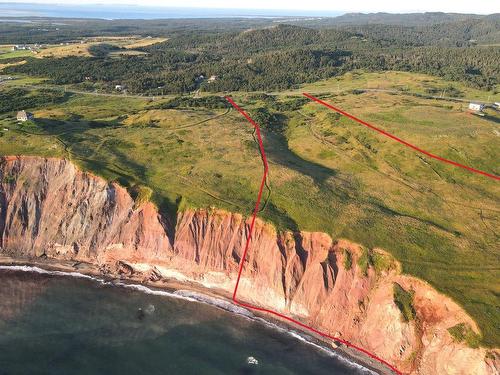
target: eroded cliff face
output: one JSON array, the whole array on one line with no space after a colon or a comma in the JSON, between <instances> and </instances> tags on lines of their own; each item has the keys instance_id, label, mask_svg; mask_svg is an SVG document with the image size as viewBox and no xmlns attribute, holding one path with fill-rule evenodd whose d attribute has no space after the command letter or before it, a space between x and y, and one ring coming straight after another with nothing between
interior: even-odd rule
<instances>
[{"instance_id":1,"label":"eroded cliff face","mask_svg":"<svg viewBox=\"0 0 500 375\"><path fill-rule=\"evenodd\" d=\"M145 280L173 278L182 281L194 281L205 287L232 292L249 228L249 220L238 214L214 210L198 210L179 213L176 223L170 223L159 215L154 206L148 202L137 208L125 189L79 170L68 161L56 159L6 157L0 159L0 251L14 256L25 257L41 257L90 262L101 266L103 270L129 275L143 275ZM359 258L366 255L366 249L344 240L334 241L324 233L277 233L271 225L257 220L238 292L238 299L282 312L312 326L372 351L405 372L415 374L497 374L499 361L496 351L486 356L485 349L474 349L453 340L447 329L459 323L467 323L477 331L477 326L456 303L435 291L423 281L400 274L398 264L381 250L374 249L377 255L385 259L383 269L359 267ZM413 294L416 319L405 322L393 296L394 282Z\"/></svg>"}]
</instances>

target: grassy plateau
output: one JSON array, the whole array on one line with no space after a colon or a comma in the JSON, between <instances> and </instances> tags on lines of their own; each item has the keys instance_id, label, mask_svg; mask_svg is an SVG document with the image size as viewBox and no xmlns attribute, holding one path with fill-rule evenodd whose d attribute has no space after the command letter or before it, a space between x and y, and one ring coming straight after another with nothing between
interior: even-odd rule
<instances>
[{"instance_id":1,"label":"grassy plateau","mask_svg":"<svg viewBox=\"0 0 500 375\"><path fill-rule=\"evenodd\" d=\"M336 238L346 238L370 248L379 247L391 253L402 263L404 272L421 278L456 300L477 322L481 330L480 345L500 347L500 276L499 261L500 185L498 181L433 160L304 98L301 93L306 91L432 153L499 176L500 114L492 108L482 117L467 113L467 102L426 98L418 95L451 96L479 100L500 101L499 94L469 89L459 84L424 75L399 72L373 73L353 72L338 78L306 85L297 90L270 94L234 92L232 97L258 121L263 129L264 145L270 164L270 196L260 215L280 229L322 231ZM156 100L127 97L107 97L74 93L66 95L63 101L27 108L16 108L0 114L0 154L66 157L84 169L121 183L143 199L150 199L167 215L174 216L180 201L183 207L218 207L247 214L251 214L262 172L262 165L251 127L239 113L229 108L208 108L201 106L179 106L167 109L168 97ZM15 110L31 109L37 121L22 124L14 122ZM455 328L456 337L473 335ZM14 82L10 86L0 84L0 92L11 90ZM25 96L36 95L37 89L30 88ZM384 92L358 90L367 88L389 90Z\"/></svg>"}]
</instances>

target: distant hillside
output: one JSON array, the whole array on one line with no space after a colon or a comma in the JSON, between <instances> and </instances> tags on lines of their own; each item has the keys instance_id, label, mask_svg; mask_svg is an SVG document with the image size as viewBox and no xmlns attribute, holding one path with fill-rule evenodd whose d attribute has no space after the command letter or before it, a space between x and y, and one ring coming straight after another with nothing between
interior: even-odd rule
<instances>
[{"instance_id":1,"label":"distant hillside","mask_svg":"<svg viewBox=\"0 0 500 375\"><path fill-rule=\"evenodd\" d=\"M488 16L480 18L472 18L458 21L421 26L406 26L387 24L341 25L337 27L343 30L369 37L379 40L388 42L392 45L407 45L416 46L433 45L464 46L468 44L481 43L500 43L500 14Z\"/></svg>"},{"instance_id":2,"label":"distant hillside","mask_svg":"<svg viewBox=\"0 0 500 375\"><path fill-rule=\"evenodd\" d=\"M332 19L335 24L352 24L356 25L365 24L382 24L391 25L414 26L422 26L470 20L484 18L485 16L473 14L444 13L440 12L427 12L425 13L391 14L392 13L348 13Z\"/></svg>"},{"instance_id":3,"label":"distant hillside","mask_svg":"<svg viewBox=\"0 0 500 375\"><path fill-rule=\"evenodd\" d=\"M55 61L51 59L27 58L25 64L4 68L6 74L26 74L50 79L54 84L104 84L111 88L118 84L125 84L130 92L149 94L191 92L199 89L208 91L267 90L287 89L299 84L336 76L355 69L362 69L370 71L397 70L425 73L463 82L470 86L492 91L500 81L500 47L491 45L500 43L500 15L481 16L436 14L419 14L420 19L439 21L453 19L454 21L415 26L405 26L394 24L333 24L337 18L308 21L316 27L305 27L305 21L286 20L288 24L269 20L248 24L245 19L241 25L236 21L200 20L195 29L188 21L169 20L104 22L95 20L83 23L68 20L64 26L44 25L47 33L40 33L40 25L0 25L0 44L18 43L22 41L49 43L62 38L72 43L80 37L102 33L110 36L139 34L138 29L145 36L169 36L165 42L139 48L141 55L113 59L107 55L89 57L71 56ZM409 15L377 15L373 15L378 19L389 18L386 22ZM216 81L204 82L200 77L217 76ZM372 15L350 15L364 20ZM20 61L5 59L4 63L15 63ZM328 27L320 24L327 21L331 23Z\"/></svg>"},{"instance_id":4,"label":"distant hillside","mask_svg":"<svg viewBox=\"0 0 500 375\"><path fill-rule=\"evenodd\" d=\"M379 41L385 45L398 46L423 46L427 45L464 46L476 43L481 44L495 44L500 43L500 14L483 15L440 13L424 13L402 14L375 13L371 14L350 13L334 18L325 18L314 20L305 20L294 22L295 25L317 29L335 29L358 35L365 38Z\"/></svg>"}]
</instances>

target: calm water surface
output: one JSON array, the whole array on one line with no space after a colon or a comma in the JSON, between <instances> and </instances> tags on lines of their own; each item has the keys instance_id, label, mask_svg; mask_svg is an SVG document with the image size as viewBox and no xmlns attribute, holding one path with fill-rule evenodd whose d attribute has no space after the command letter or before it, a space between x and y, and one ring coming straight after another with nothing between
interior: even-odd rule
<instances>
[{"instance_id":1,"label":"calm water surface","mask_svg":"<svg viewBox=\"0 0 500 375\"><path fill-rule=\"evenodd\" d=\"M196 18L215 18L236 17L249 18L272 17L291 17L302 16L327 17L336 16L342 14L341 12L331 11L306 10L254 9L204 8L173 7L157 6L140 6L134 5L112 4L108 5L104 4L93 5L85 4L64 4L60 1L58 5L50 4L14 3L4 2L0 1L0 15L7 17L54 17L77 18L122 19L161 19Z\"/></svg>"},{"instance_id":2,"label":"calm water surface","mask_svg":"<svg viewBox=\"0 0 500 375\"><path fill-rule=\"evenodd\" d=\"M364 373L341 360L325 353L285 333L246 318L209 305L170 297L151 295L127 288L105 285L90 280L15 271L0 270L0 375L23 374L149 374L309 374L348 375ZM249 355L260 361L258 365L247 365Z\"/></svg>"}]
</instances>

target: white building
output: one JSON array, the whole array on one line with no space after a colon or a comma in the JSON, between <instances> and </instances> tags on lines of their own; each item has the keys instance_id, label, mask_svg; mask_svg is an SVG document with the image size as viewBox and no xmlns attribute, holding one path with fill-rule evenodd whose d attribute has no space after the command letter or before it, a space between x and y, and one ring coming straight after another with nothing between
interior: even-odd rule
<instances>
[{"instance_id":1,"label":"white building","mask_svg":"<svg viewBox=\"0 0 500 375\"><path fill-rule=\"evenodd\" d=\"M475 103L470 103L468 108L470 111L481 112L482 112L485 106L483 105L485 104Z\"/></svg>"},{"instance_id":2,"label":"white building","mask_svg":"<svg viewBox=\"0 0 500 375\"><path fill-rule=\"evenodd\" d=\"M29 120L33 120L34 119L34 115L31 113L24 110L17 112L17 120L21 122L25 122Z\"/></svg>"}]
</instances>

